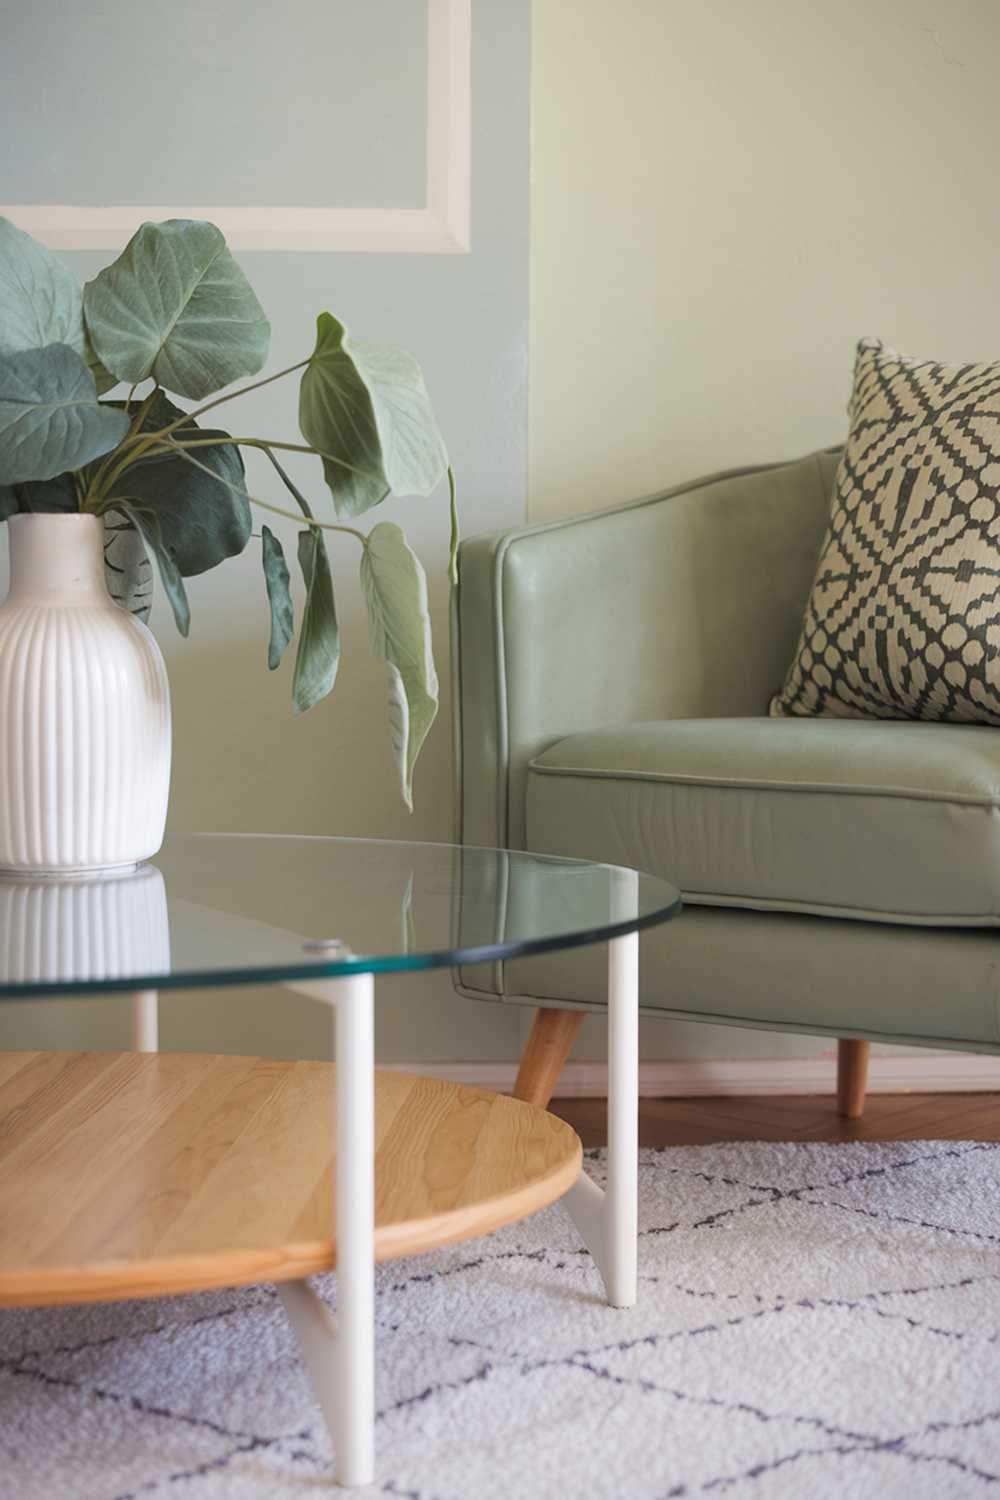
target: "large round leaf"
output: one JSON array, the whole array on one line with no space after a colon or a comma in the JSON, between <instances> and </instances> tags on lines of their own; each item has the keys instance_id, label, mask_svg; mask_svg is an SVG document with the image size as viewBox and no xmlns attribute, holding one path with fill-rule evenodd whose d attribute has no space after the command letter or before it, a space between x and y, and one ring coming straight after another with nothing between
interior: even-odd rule
<instances>
[{"instance_id":1,"label":"large round leaf","mask_svg":"<svg viewBox=\"0 0 1000 1500\"><path fill-rule=\"evenodd\" d=\"M52 344L66 344L82 355L85 349L81 290L76 281L63 263L50 251L7 219L0 217L0 352L9 353L27 349L39 349Z\"/></svg>"},{"instance_id":2,"label":"large round leaf","mask_svg":"<svg viewBox=\"0 0 1000 1500\"><path fill-rule=\"evenodd\" d=\"M26 481L50 479L80 467L116 447L128 433L129 421L125 413L98 401L94 380L79 354L65 344L52 344L43 349L28 349L0 356L0 485L11 485Z\"/></svg>"},{"instance_id":3,"label":"large round leaf","mask_svg":"<svg viewBox=\"0 0 1000 1500\"><path fill-rule=\"evenodd\" d=\"M344 326L328 312L318 318L316 347L302 378L300 394L300 427L308 442L323 455L324 474L340 515L358 515L382 501L388 493L425 495L432 491L446 472L447 456L418 364L404 351L367 345L351 340Z\"/></svg>"},{"instance_id":4,"label":"large round leaf","mask_svg":"<svg viewBox=\"0 0 1000 1500\"><path fill-rule=\"evenodd\" d=\"M243 551L251 532L251 516L240 452L223 430L202 428L189 418L170 435L177 442L196 441L199 445L188 450L189 459L180 451L143 458L124 472L116 488L157 518L161 538L183 576L196 575ZM145 415L141 430L150 432L161 430L185 414L160 393ZM200 446L214 439L219 439L218 445Z\"/></svg>"},{"instance_id":5,"label":"large round leaf","mask_svg":"<svg viewBox=\"0 0 1000 1500\"><path fill-rule=\"evenodd\" d=\"M227 248L221 231L210 223L192 220L169 220L161 224L144 223L116 261L85 286L83 296L87 329L96 355L109 372L120 380L134 383L151 376L165 388L190 399L201 399L236 379L258 372L267 357L270 326L245 276Z\"/></svg>"}]
</instances>

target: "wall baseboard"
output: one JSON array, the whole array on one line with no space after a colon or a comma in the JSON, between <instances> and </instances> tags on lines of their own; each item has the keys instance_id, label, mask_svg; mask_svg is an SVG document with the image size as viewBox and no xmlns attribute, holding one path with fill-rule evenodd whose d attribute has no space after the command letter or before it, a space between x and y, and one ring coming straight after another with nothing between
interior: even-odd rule
<instances>
[{"instance_id":1,"label":"wall baseboard","mask_svg":"<svg viewBox=\"0 0 1000 1500\"><path fill-rule=\"evenodd\" d=\"M744 1059L644 1063L639 1068L639 1090L642 1097L744 1096L832 1094L835 1090L836 1054L831 1051L812 1058ZM906 1055L873 1055L869 1078L869 1093L946 1092L1000 1092L1000 1057L965 1053L916 1049ZM383 1065L395 1070L506 1092L513 1090L517 1063L441 1062ZM565 1067L557 1092L562 1097L603 1097L607 1092L607 1070L603 1062L571 1061Z\"/></svg>"}]
</instances>

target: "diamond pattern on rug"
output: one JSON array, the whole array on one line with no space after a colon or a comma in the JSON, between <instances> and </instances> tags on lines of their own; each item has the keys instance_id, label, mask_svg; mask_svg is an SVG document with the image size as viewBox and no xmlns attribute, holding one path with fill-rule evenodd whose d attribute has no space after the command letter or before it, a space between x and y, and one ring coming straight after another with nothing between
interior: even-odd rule
<instances>
[{"instance_id":1,"label":"diamond pattern on rug","mask_svg":"<svg viewBox=\"0 0 1000 1500\"><path fill-rule=\"evenodd\" d=\"M611 1310L567 1215L557 1206L485 1239L379 1268L377 1479L370 1493L424 1500L620 1500L711 1500L720 1495L768 1500L853 1500L875 1496L923 1500L1000 1493L1000 1147L968 1142L845 1146L756 1143L643 1151L640 1170L640 1301L634 1310ZM333 1474L331 1449L273 1287L150 1302L7 1312L0 1316L0 1493L26 1500L286 1500L323 1493ZM602 1157L588 1153L587 1170L602 1175ZM335 1277L320 1286L335 1306Z\"/></svg>"}]
</instances>

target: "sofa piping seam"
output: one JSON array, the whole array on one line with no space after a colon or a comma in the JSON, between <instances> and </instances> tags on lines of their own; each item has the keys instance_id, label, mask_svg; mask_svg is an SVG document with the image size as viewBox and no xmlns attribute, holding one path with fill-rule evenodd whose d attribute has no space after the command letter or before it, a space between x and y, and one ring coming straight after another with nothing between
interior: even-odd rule
<instances>
[{"instance_id":1,"label":"sofa piping seam","mask_svg":"<svg viewBox=\"0 0 1000 1500\"><path fill-rule=\"evenodd\" d=\"M815 900L807 904L783 897L746 896L733 893L721 894L710 891L694 891L683 889L681 898L685 904L723 909L771 912L818 916L825 920L846 920L863 922L867 925L908 928L940 928L950 931L989 930L1000 927L1000 913L959 913L887 912L877 907L847 906Z\"/></svg>"},{"instance_id":2,"label":"sofa piping seam","mask_svg":"<svg viewBox=\"0 0 1000 1500\"><path fill-rule=\"evenodd\" d=\"M533 758L528 767L529 771L542 775L583 779L632 781L735 790L848 796L879 797L978 807L988 810L1000 807L1000 794L991 797L973 793L923 792L916 788L894 787L865 787L834 783L824 784L742 780L718 777L700 777L694 774L633 771L629 770L546 765Z\"/></svg>"},{"instance_id":3,"label":"sofa piping seam","mask_svg":"<svg viewBox=\"0 0 1000 1500\"><path fill-rule=\"evenodd\" d=\"M654 1007L640 998L640 1015L650 1019L665 1019L678 1018L710 1024L730 1024L738 1028L749 1026L792 1034L827 1036L831 1034L830 1027L824 1023L796 1025L785 1018L775 1021L760 1018L749 1022L745 1015L721 1011L709 1012L674 1006L661 1008ZM455 982L456 991L471 998L484 997L488 1002L501 999L504 1003L558 1008L563 1000L569 1002L572 997L503 994L499 996L491 991L478 989L461 982ZM1000 1052L1000 1043L978 1039L954 1038L950 1036L934 1036L921 1033L929 1046L958 1051L969 1051L970 1046L989 1056ZM898 1045L908 1045L902 1039L911 1033L896 1033L852 1027L842 1033ZM604 1014L608 1008L606 1002L572 1000L573 1007L585 1013Z\"/></svg>"}]
</instances>

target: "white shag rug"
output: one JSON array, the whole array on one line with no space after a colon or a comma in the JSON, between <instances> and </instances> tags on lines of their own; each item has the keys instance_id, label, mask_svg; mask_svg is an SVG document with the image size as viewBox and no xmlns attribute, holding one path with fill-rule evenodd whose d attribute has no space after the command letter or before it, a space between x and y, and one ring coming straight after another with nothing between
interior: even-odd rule
<instances>
[{"instance_id":1,"label":"white shag rug","mask_svg":"<svg viewBox=\"0 0 1000 1500\"><path fill-rule=\"evenodd\" d=\"M715 1500L862 1500L896 1496L920 1500L1000 1494L1000 1146L923 1141L881 1145L741 1144L642 1152L640 1298L634 1311L613 1311L603 1303L597 1274L559 1206L484 1240L385 1266L379 1271L377 1481L368 1492L417 1500ZM330 1492L331 1451L273 1287L150 1302L0 1313L0 1495L18 1500L304 1500ZM591 1153L587 1169L600 1177L602 1158ZM323 1292L335 1301L335 1280L326 1277Z\"/></svg>"}]
</instances>

